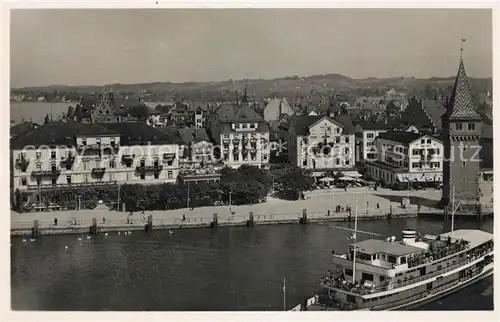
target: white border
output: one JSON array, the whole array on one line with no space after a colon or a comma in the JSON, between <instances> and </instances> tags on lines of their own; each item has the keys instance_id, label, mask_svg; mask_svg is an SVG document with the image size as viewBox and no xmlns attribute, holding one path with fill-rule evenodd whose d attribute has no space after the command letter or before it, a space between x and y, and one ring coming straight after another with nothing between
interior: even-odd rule
<instances>
[{"instance_id":1,"label":"white border","mask_svg":"<svg viewBox=\"0 0 500 322\"><path fill-rule=\"evenodd\" d=\"M4 233L0 235L2 255L6 258L1 268L1 312L0 319L6 321L105 321L109 320L130 321L150 320L155 321L173 320L178 321L188 320L233 321L253 321L257 320L274 321L320 321L343 320L347 321L378 320L385 322L389 320L402 321L494 321L499 319L498 309L500 302L495 291L495 312L376 312L325 313L321 312L286 312L280 313L244 312L230 313L216 312L204 313L186 312L180 313L104 312L15 312L10 310L10 264L10 235L9 231L10 221L8 214L10 209L8 159L9 117L3 117L4 121L1 126L3 140L1 142L5 157L1 157L2 173L1 201L4 211L0 217ZM9 58L9 30L10 20L9 9L14 8L118 8L221 8L225 7L236 8L300 8L304 7L315 8L493 8L493 46L494 50L493 61L493 101L496 109L499 103L500 82L497 81L500 74L499 56L499 2L493 0L477 2L469 1L421 1L417 3L408 1L348 1L341 2L315 1L310 3L295 1L244 1L221 2L199 1L186 2L146 1L109 1L105 3L101 1L15 1L2 2L1 31L2 48L1 55L2 60L0 97L5 113L9 114L9 77L10 73ZM500 155L497 141L495 141L495 168L500 167ZM494 118L494 131L495 137L500 135L500 118ZM495 189L495 199L499 200L499 192ZM499 214L500 209L495 204L495 212ZM495 278L495 290L500 286ZM495 224L495 236L499 225ZM495 173L495 182L499 179ZM494 270L500 270L497 264Z\"/></svg>"}]
</instances>

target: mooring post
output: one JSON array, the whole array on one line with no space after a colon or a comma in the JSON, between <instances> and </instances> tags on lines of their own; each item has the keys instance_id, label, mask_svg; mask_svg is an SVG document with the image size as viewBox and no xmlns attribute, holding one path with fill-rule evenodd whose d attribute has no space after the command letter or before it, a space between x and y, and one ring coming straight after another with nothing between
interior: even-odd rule
<instances>
[{"instance_id":1,"label":"mooring post","mask_svg":"<svg viewBox=\"0 0 500 322\"><path fill-rule=\"evenodd\" d=\"M92 235L97 235L97 219L95 218L92 219L92 224L89 229L89 234Z\"/></svg>"},{"instance_id":2,"label":"mooring post","mask_svg":"<svg viewBox=\"0 0 500 322\"><path fill-rule=\"evenodd\" d=\"M247 227L253 227L254 225L254 217L253 212L249 212L249 219L247 221Z\"/></svg>"},{"instance_id":3,"label":"mooring post","mask_svg":"<svg viewBox=\"0 0 500 322\"><path fill-rule=\"evenodd\" d=\"M301 216L300 223L305 225L306 223L307 225L307 209L303 209L302 218Z\"/></svg>"},{"instance_id":4,"label":"mooring post","mask_svg":"<svg viewBox=\"0 0 500 322\"><path fill-rule=\"evenodd\" d=\"M216 213L213 214L213 219L211 223L211 228L217 228L218 226L218 214Z\"/></svg>"},{"instance_id":5,"label":"mooring post","mask_svg":"<svg viewBox=\"0 0 500 322\"><path fill-rule=\"evenodd\" d=\"M31 230L32 230L32 238L38 238L40 235L39 225L39 221L38 220L34 220L33 226Z\"/></svg>"}]
</instances>

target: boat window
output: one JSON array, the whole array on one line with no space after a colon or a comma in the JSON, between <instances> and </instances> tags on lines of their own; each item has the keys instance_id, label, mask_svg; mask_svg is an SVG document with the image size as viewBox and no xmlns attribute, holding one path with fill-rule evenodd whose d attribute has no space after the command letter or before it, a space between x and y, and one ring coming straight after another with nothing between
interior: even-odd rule
<instances>
[{"instance_id":1,"label":"boat window","mask_svg":"<svg viewBox=\"0 0 500 322\"><path fill-rule=\"evenodd\" d=\"M397 260L396 262L396 257L394 256L388 255L387 258L387 262L391 263L396 264Z\"/></svg>"},{"instance_id":2,"label":"boat window","mask_svg":"<svg viewBox=\"0 0 500 322\"><path fill-rule=\"evenodd\" d=\"M373 274L365 273L363 271L362 275L362 279L363 279L367 281L373 281L374 277L373 278Z\"/></svg>"},{"instance_id":3,"label":"boat window","mask_svg":"<svg viewBox=\"0 0 500 322\"><path fill-rule=\"evenodd\" d=\"M380 276L379 278L380 282L384 282L386 279L386 277L384 276Z\"/></svg>"},{"instance_id":4,"label":"boat window","mask_svg":"<svg viewBox=\"0 0 500 322\"><path fill-rule=\"evenodd\" d=\"M400 262L401 264L405 264L406 262L406 258L407 257L404 256L400 257Z\"/></svg>"}]
</instances>

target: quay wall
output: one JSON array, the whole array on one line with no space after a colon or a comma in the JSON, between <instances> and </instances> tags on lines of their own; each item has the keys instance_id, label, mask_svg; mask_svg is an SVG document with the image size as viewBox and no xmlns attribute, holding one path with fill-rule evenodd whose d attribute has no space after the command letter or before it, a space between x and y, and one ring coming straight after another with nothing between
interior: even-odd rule
<instances>
[{"instance_id":1,"label":"quay wall","mask_svg":"<svg viewBox=\"0 0 500 322\"><path fill-rule=\"evenodd\" d=\"M189 218L189 220L169 223L162 223L162 220L153 220L153 230L179 229L200 228L210 228L212 220L205 218ZM90 225L71 225L55 226L54 224L46 225L42 223L39 227L40 234L45 235L89 234ZM280 215L254 216L254 225L300 224L301 214L298 213L294 216L290 215L286 216ZM136 222L131 224L110 222L105 224L97 224L98 233L130 231L144 231L147 222L143 221ZM390 216L389 214L363 215L358 215L358 220L362 221L367 220L382 220L402 218L413 218L418 216L418 213L398 213ZM346 222L350 221L347 215L335 215L329 216L326 215L322 216L313 216L307 219L307 223ZM248 218L234 218L222 220L218 219L218 227L225 227L246 226ZM23 223L25 224L11 227L11 236L25 236L30 234L33 224ZM350 222L354 220L352 215Z\"/></svg>"}]
</instances>

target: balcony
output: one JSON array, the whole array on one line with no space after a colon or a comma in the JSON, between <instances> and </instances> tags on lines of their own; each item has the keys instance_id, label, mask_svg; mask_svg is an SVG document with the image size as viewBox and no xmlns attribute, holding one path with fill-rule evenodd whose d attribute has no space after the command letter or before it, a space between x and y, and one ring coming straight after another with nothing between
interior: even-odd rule
<instances>
[{"instance_id":1,"label":"balcony","mask_svg":"<svg viewBox=\"0 0 500 322\"><path fill-rule=\"evenodd\" d=\"M236 138L232 140L233 145L239 145L240 141L240 140Z\"/></svg>"},{"instance_id":2,"label":"balcony","mask_svg":"<svg viewBox=\"0 0 500 322\"><path fill-rule=\"evenodd\" d=\"M148 166L144 165L140 165L136 167L136 171L141 173L150 172L155 172L157 173L162 171L163 170L163 166L161 165L152 165Z\"/></svg>"},{"instance_id":3,"label":"balcony","mask_svg":"<svg viewBox=\"0 0 500 322\"><path fill-rule=\"evenodd\" d=\"M91 175L98 178L102 178L103 177L106 170L106 168L102 168L103 167L99 168L93 168L91 172Z\"/></svg>"},{"instance_id":4,"label":"balcony","mask_svg":"<svg viewBox=\"0 0 500 322\"><path fill-rule=\"evenodd\" d=\"M22 170L21 171L25 172L27 169L29 165L29 160L24 157L20 157L18 158L17 158L15 163L16 167L17 167Z\"/></svg>"},{"instance_id":5,"label":"balcony","mask_svg":"<svg viewBox=\"0 0 500 322\"><path fill-rule=\"evenodd\" d=\"M32 176L37 178L48 177L53 177L51 178L57 177L60 175L61 171L60 169L52 169L50 170L41 170L33 171L31 174Z\"/></svg>"},{"instance_id":6,"label":"balcony","mask_svg":"<svg viewBox=\"0 0 500 322\"><path fill-rule=\"evenodd\" d=\"M130 167L133 163L135 157L135 153L134 155L123 155L122 158L122 162L128 167Z\"/></svg>"},{"instance_id":7,"label":"balcony","mask_svg":"<svg viewBox=\"0 0 500 322\"><path fill-rule=\"evenodd\" d=\"M75 160L75 158L74 156L70 154L67 158L61 157L61 165L65 167L66 170L71 170Z\"/></svg>"}]
</instances>

